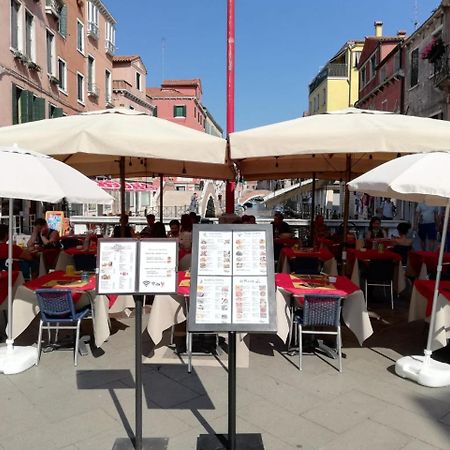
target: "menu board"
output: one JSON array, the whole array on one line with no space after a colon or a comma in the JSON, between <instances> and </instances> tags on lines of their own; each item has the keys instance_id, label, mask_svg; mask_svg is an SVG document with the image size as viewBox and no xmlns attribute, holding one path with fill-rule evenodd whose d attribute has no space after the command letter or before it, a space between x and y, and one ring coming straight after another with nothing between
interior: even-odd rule
<instances>
[{"instance_id":1,"label":"menu board","mask_svg":"<svg viewBox=\"0 0 450 450\"><path fill-rule=\"evenodd\" d=\"M263 331L272 332L276 331L276 320L272 226L268 225L233 224L233 225L202 225L194 225L191 273L191 284L189 320L189 329L193 331Z\"/></svg>"},{"instance_id":2,"label":"menu board","mask_svg":"<svg viewBox=\"0 0 450 450\"><path fill-rule=\"evenodd\" d=\"M140 242L139 255L139 286L138 291L141 293L153 293L176 292L177 288L177 252L178 250L177 241L173 240L143 240Z\"/></svg>"},{"instance_id":3,"label":"menu board","mask_svg":"<svg viewBox=\"0 0 450 450\"><path fill-rule=\"evenodd\" d=\"M138 294L177 293L178 242L176 239L145 239L138 241L134 239L100 239L98 243L97 292L101 294Z\"/></svg>"},{"instance_id":4,"label":"menu board","mask_svg":"<svg viewBox=\"0 0 450 450\"><path fill-rule=\"evenodd\" d=\"M112 293L116 294L129 293L134 293L136 284L136 275L137 241L133 240L115 240L110 242L106 241L102 242L99 248L98 269L97 280L98 278L98 293Z\"/></svg>"}]
</instances>

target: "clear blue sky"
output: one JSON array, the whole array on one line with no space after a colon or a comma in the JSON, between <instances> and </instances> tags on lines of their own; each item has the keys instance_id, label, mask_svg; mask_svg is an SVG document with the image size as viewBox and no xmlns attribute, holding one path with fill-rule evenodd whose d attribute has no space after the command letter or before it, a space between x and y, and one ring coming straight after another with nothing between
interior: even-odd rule
<instances>
[{"instance_id":1,"label":"clear blue sky","mask_svg":"<svg viewBox=\"0 0 450 450\"><path fill-rule=\"evenodd\" d=\"M347 40L360 39L373 34L373 22L381 19L384 23L383 35L392 35L402 28L410 34L414 29L414 21L423 22L439 4L439 0L236 0L236 131L298 117L307 109L307 89L309 83L327 61ZM160 85L163 74L166 79L201 78L203 87L203 103L208 107L222 127L226 128L225 68L226 36L226 0L103 0L118 23L116 36L117 54L139 54L143 59L148 71L147 86ZM162 45L165 41L165 62L163 71Z\"/></svg>"}]
</instances>

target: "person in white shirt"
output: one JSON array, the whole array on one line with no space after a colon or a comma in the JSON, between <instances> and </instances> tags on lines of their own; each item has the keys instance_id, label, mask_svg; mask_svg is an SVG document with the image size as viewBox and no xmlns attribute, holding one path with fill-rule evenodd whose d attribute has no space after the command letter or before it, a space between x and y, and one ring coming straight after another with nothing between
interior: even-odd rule
<instances>
[{"instance_id":1,"label":"person in white shirt","mask_svg":"<svg viewBox=\"0 0 450 450\"><path fill-rule=\"evenodd\" d=\"M414 229L418 229L418 233L421 243L422 250L434 251L437 235L438 212L439 212L437 207L430 206L423 203L419 203L416 208L415 224Z\"/></svg>"},{"instance_id":2,"label":"person in white shirt","mask_svg":"<svg viewBox=\"0 0 450 450\"><path fill-rule=\"evenodd\" d=\"M382 216L383 220L391 220L394 218L395 212L395 207L390 198L385 198L385 199L382 206Z\"/></svg>"}]
</instances>

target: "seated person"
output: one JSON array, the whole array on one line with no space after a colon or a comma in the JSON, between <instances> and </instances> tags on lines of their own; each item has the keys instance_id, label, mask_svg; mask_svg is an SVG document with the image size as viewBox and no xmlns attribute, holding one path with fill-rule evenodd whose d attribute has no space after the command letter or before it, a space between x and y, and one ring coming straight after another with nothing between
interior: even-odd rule
<instances>
[{"instance_id":1,"label":"seated person","mask_svg":"<svg viewBox=\"0 0 450 450\"><path fill-rule=\"evenodd\" d=\"M282 213L277 211L274 215L274 219L272 223L273 227L273 232L274 238L280 238L285 239L292 238L293 234L289 225L285 222L284 221L284 217Z\"/></svg>"},{"instance_id":2,"label":"seated person","mask_svg":"<svg viewBox=\"0 0 450 450\"><path fill-rule=\"evenodd\" d=\"M180 222L176 219L174 219L169 222L169 224L170 230L168 234L168 237L173 238L178 238L180 233Z\"/></svg>"},{"instance_id":3,"label":"seated person","mask_svg":"<svg viewBox=\"0 0 450 450\"><path fill-rule=\"evenodd\" d=\"M189 213L190 219L191 217L192 224L199 224L201 220L201 216L196 214L196 212L192 211Z\"/></svg>"},{"instance_id":4,"label":"seated person","mask_svg":"<svg viewBox=\"0 0 450 450\"><path fill-rule=\"evenodd\" d=\"M56 230L50 229L45 219L39 218L35 221L32 234L26 246L30 249L37 247L42 248L61 248L60 237L59 232Z\"/></svg>"},{"instance_id":5,"label":"seated person","mask_svg":"<svg viewBox=\"0 0 450 450\"><path fill-rule=\"evenodd\" d=\"M135 238L136 234L133 228L129 225L128 220L128 215L126 214L122 214L120 220L120 225L116 225L113 230L112 237L117 238L118 238L122 237L121 234L121 227L123 226L125 230L124 236L123 237L128 238Z\"/></svg>"},{"instance_id":6,"label":"seated person","mask_svg":"<svg viewBox=\"0 0 450 450\"><path fill-rule=\"evenodd\" d=\"M381 222L380 218L376 217L372 217L370 221L368 230L366 233L365 238L366 240L381 239L386 239L386 235L385 231L381 228Z\"/></svg>"},{"instance_id":7,"label":"seated person","mask_svg":"<svg viewBox=\"0 0 450 450\"><path fill-rule=\"evenodd\" d=\"M14 244L12 250L12 258L15 260L13 266L14 270L19 270L19 266L23 274L25 279L29 279L32 275L36 275L31 273L37 271L38 267L38 264L34 264L33 257L31 252ZM7 270L6 261L8 257L8 239L9 235L8 226L0 223L0 270Z\"/></svg>"},{"instance_id":8,"label":"seated person","mask_svg":"<svg viewBox=\"0 0 450 450\"><path fill-rule=\"evenodd\" d=\"M154 226L155 222L156 219L154 214L148 214L146 217L147 222L147 226L146 226L141 230L140 235L142 237L150 237L152 232L152 227Z\"/></svg>"},{"instance_id":9,"label":"seated person","mask_svg":"<svg viewBox=\"0 0 450 450\"><path fill-rule=\"evenodd\" d=\"M163 223L158 221L153 224L150 235L151 238L166 238L167 236L165 227Z\"/></svg>"},{"instance_id":10,"label":"seated person","mask_svg":"<svg viewBox=\"0 0 450 450\"><path fill-rule=\"evenodd\" d=\"M191 251L192 243L192 219L189 214L183 214L181 217L181 225L179 237L179 243L180 247L189 252Z\"/></svg>"},{"instance_id":11,"label":"seated person","mask_svg":"<svg viewBox=\"0 0 450 450\"><path fill-rule=\"evenodd\" d=\"M328 228L324 221L324 217L321 215L317 215L315 219L313 228L314 238L314 243L317 244L319 243L320 239L326 238L330 236L330 233Z\"/></svg>"},{"instance_id":12,"label":"seated person","mask_svg":"<svg viewBox=\"0 0 450 450\"><path fill-rule=\"evenodd\" d=\"M409 231L411 227L411 224L407 223L399 223L397 227L397 230L399 234L399 236L394 238L395 244L396 245L406 246L408 247L412 246L413 240L407 236Z\"/></svg>"}]
</instances>

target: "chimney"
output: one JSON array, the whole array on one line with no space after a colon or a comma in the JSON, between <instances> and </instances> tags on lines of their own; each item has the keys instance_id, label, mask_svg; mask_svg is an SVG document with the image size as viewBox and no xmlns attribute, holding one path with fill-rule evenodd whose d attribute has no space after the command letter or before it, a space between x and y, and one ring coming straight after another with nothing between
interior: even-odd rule
<instances>
[{"instance_id":1,"label":"chimney","mask_svg":"<svg viewBox=\"0 0 450 450\"><path fill-rule=\"evenodd\" d=\"M406 32L405 30L398 30L397 33L397 37L401 38L405 38L407 33Z\"/></svg>"},{"instance_id":2,"label":"chimney","mask_svg":"<svg viewBox=\"0 0 450 450\"><path fill-rule=\"evenodd\" d=\"M383 33L383 22L381 21L376 21L374 22L375 36L378 37L382 37Z\"/></svg>"}]
</instances>

